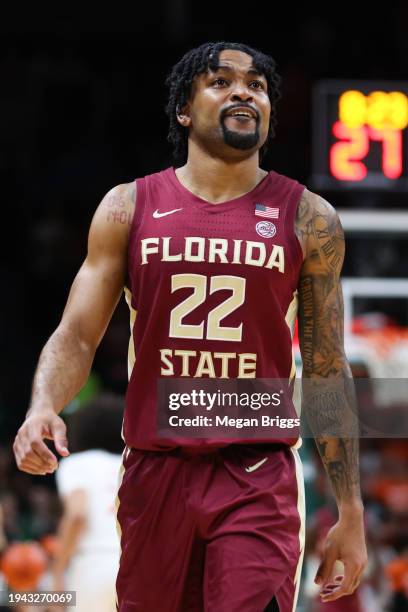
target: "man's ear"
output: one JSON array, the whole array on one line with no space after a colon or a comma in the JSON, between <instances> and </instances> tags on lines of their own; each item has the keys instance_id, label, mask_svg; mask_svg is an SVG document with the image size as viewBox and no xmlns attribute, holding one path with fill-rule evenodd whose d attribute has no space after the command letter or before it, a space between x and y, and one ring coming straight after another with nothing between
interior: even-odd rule
<instances>
[{"instance_id":1,"label":"man's ear","mask_svg":"<svg viewBox=\"0 0 408 612\"><path fill-rule=\"evenodd\" d=\"M177 107L176 111L177 115L177 119L180 124L184 127L190 127L191 123L191 118L189 112L189 103L187 102L181 108Z\"/></svg>"}]
</instances>

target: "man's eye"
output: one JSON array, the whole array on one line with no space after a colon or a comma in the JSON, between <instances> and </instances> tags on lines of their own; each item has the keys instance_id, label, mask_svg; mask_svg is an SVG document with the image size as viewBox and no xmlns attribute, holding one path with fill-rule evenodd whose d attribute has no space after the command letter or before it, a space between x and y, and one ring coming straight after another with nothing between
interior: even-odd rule
<instances>
[{"instance_id":1,"label":"man's eye","mask_svg":"<svg viewBox=\"0 0 408 612\"><path fill-rule=\"evenodd\" d=\"M227 82L225 79L221 78L216 78L212 83L213 85L218 86L223 86L228 83Z\"/></svg>"},{"instance_id":2,"label":"man's eye","mask_svg":"<svg viewBox=\"0 0 408 612\"><path fill-rule=\"evenodd\" d=\"M263 82L259 81L254 81L250 83L250 87L257 89L263 89L265 88Z\"/></svg>"}]
</instances>

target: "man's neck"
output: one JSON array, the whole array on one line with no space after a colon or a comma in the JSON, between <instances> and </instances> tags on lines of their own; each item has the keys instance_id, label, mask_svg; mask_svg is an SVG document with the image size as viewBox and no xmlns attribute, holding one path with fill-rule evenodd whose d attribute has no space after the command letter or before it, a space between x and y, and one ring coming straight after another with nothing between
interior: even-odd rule
<instances>
[{"instance_id":1,"label":"man's neck","mask_svg":"<svg viewBox=\"0 0 408 612\"><path fill-rule=\"evenodd\" d=\"M237 198L251 191L268 173L259 167L259 159L257 153L247 159L231 163L231 161L226 162L218 158L213 158L208 155L197 157L189 152L189 156L186 164L176 170L176 176L183 186L202 199L217 204Z\"/></svg>"}]
</instances>

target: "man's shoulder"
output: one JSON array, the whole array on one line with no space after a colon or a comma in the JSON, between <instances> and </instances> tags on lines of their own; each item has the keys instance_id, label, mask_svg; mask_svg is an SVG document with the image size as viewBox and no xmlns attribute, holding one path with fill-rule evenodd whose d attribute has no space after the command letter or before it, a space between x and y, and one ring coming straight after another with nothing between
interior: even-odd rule
<instances>
[{"instance_id":1,"label":"man's shoulder","mask_svg":"<svg viewBox=\"0 0 408 612\"><path fill-rule=\"evenodd\" d=\"M137 187L137 180L130 181L132 182L118 184L111 188L106 194L104 198L109 206L127 208L135 203Z\"/></svg>"},{"instance_id":2,"label":"man's shoulder","mask_svg":"<svg viewBox=\"0 0 408 612\"><path fill-rule=\"evenodd\" d=\"M319 194L312 191L305 187L301 195L298 206L297 217L298 221L308 221L320 216L323 216L329 218L337 218L338 215L333 205L327 201L324 197Z\"/></svg>"},{"instance_id":3,"label":"man's shoulder","mask_svg":"<svg viewBox=\"0 0 408 612\"><path fill-rule=\"evenodd\" d=\"M333 206L322 196L305 188L301 195L296 212L295 228L295 232L301 245L304 257L311 253L315 253L321 242L325 245L328 240L332 240L333 237L342 237L342 229L338 214Z\"/></svg>"}]
</instances>

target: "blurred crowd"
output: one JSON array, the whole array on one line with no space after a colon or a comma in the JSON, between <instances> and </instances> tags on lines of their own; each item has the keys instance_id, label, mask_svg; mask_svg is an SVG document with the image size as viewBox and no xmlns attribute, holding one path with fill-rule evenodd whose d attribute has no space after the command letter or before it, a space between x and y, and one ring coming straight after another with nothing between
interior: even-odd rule
<instances>
[{"instance_id":1,"label":"blurred crowd","mask_svg":"<svg viewBox=\"0 0 408 612\"><path fill-rule=\"evenodd\" d=\"M307 439L304 450L304 463L307 494L306 498L307 508L307 538L302 601L305 610L312 612L338 610L361 612L401 612L408 609L408 440L399 440L373 439L361 441L361 480L364 503L369 563L363 582L353 596L332 604L319 604L316 588L313 581L325 535L337 519L337 511L328 481L312 440Z\"/></svg>"}]
</instances>

